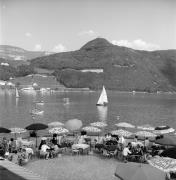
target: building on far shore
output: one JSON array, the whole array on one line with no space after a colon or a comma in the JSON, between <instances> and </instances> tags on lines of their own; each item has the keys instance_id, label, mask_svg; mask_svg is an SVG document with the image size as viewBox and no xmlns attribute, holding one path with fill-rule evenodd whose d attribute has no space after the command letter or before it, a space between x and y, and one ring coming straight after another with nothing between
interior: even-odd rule
<instances>
[{"instance_id":1,"label":"building on far shore","mask_svg":"<svg viewBox=\"0 0 176 180\"><path fill-rule=\"evenodd\" d=\"M103 69L83 69L79 71L84 72L90 72L99 73L103 73L104 72Z\"/></svg>"}]
</instances>

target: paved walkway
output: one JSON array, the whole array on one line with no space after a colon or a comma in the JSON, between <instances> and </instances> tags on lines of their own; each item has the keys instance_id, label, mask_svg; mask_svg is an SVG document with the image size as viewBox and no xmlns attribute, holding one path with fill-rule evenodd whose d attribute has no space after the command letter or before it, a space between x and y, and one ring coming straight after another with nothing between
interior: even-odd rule
<instances>
[{"instance_id":1,"label":"paved walkway","mask_svg":"<svg viewBox=\"0 0 176 180\"><path fill-rule=\"evenodd\" d=\"M23 167L17 165L7 160L0 160L0 179L3 180L46 180L48 179L43 177L39 175L38 175L27 169Z\"/></svg>"}]
</instances>

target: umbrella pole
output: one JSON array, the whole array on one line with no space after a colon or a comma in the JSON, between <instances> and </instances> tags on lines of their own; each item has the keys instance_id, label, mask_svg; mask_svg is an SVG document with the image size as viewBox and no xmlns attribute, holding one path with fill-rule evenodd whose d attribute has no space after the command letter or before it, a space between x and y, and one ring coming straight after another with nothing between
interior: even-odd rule
<instances>
[{"instance_id":1,"label":"umbrella pole","mask_svg":"<svg viewBox=\"0 0 176 180\"><path fill-rule=\"evenodd\" d=\"M36 136L36 149L37 147L37 134Z\"/></svg>"},{"instance_id":2,"label":"umbrella pole","mask_svg":"<svg viewBox=\"0 0 176 180\"><path fill-rule=\"evenodd\" d=\"M37 133L35 133L36 135L36 149L37 147Z\"/></svg>"}]
</instances>

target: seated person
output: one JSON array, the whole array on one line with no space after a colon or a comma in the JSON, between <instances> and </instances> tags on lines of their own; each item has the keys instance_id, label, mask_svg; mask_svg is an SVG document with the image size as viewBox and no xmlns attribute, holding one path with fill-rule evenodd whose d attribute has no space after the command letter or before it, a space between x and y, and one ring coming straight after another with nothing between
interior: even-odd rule
<instances>
[{"instance_id":1,"label":"seated person","mask_svg":"<svg viewBox=\"0 0 176 180\"><path fill-rule=\"evenodd\" d=\"M33 149L29 147L24 146L21 148L25 149L29 160L30 158L31 160L31 158L34 153Z\"/></svg>"},{"instance_id":2,"label":"seated person","mask_svg":"<svg viewBox=\"0 0 176 180\"><path fill-rule=\"evenodd\" d=\"M112 137L111 133L109 133L105 135L105 141L110 141Z\"/></svg>"},{"instance_id":3,"label":"seated person","mask_svg":"<svg viewBox=\"0 0 176 180\"><path fill-rule=\"evenodd\" d=\"M5 153L5 151L1 143L0 146L0 157L4 157Z\"/></svg>"},{"instance_id":4,"label":"seated person","mask_svg":"<svg viewBox=\"0 0 176 180\"><path fill-rule=\"evenodd\" d=\"M124 148L122 152L124 162L127 162L127 158L130 153L131 155L131 151L129 150L129 146L128 146L124 147Z\"/></svg>"},{"instance_id":5,"label":"seated person","mask_svg":"<svg viewBox=\"0 0 176 180\"><path fill-rule=\"evenodd\" d=\"M41 145L40 155L46 156L45 157L45 159L48 159L49 157L49 151L47 151L51 149L50 148L48 145L47 146L45 140L42 146Z\"/></svg>"},{"instance_id":6,"label":"seated person","mask_svg":"<svg viewBox=\"0 0 176 180\"><path fill-rule=\"evenodd\" d=\"M78 144L84 144L86 142L84 136L81 135L78 140Z\"/></svg>"},{"instance_id":7,"label":"seated person","mask_svg":"<svg viewBox=\"0 0 176 180\"><path fill-rule=\"evenodd\" d=\"M49 153L49 157L52 158L58 155L59 151L60 153L61 151L58 145L56 144L50 144L49 146L50 148Z\"/></svg>"},{"instance_id":8,"label":"seated person","mask_svg":"<svg viewBox=\"0 0 176 180\"><path fill-rule=\"evenodd\" d=\"M19 153L18 155L17 150L14 150L13 153L10 154L8 159L14 163L19 165Z\"/></svg>"},{"instance_id":9,"label":"seated person","mask_svg":"<svg viewBox=\"0 0 176 180\"><path fill-rule=\"evenodd\" d=\"M22 149L21 151L22 152L18 154L19 158L18 156L19 160L19 165L23 165L27 163L29 161L27 151L26 153L26 149Z\"/></svg>"},{"instance_id":10,"label":"seated person","mask_svg":"<svg viewBox=\"0 0 176 180\"><path fill-rule=\"evenodd\" d=\"M40 151L42 146L42 145L47 143L46 142L45 140L41 140L40 144L38 148Z\"/></svg>"},{"instance_id":11,"label":"seated person","mask_svg":"<svg viewBox=\"0 0 176 180\"><path fill-rule=\"evenodd\" d=\"M9 142L9 152L12 153L15 151L16 151L16 143L12 137Z\"/></svg>"}]
</instances>

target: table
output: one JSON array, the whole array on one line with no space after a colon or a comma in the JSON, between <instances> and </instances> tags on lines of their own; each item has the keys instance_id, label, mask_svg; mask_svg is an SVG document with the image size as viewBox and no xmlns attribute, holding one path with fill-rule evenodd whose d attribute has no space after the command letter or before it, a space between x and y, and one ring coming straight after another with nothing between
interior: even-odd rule
<instances>
[{"instance_id":1,"label":"table","mask_svg":"<svg viewBox=\"0 0 176 180\"><path fill-rule=\"evenodd\" d=\"M89 148L91 146L87 144L73 144L72 147L72 149L83 149L84 150Z\"/></svg>"},{"instance_id":2,"label":"table","mask_svg":"<svg viewBox=\"0 0 176 180\"><path fill-rule=\"evenodd\" d=\"M89 151L90 145L86 144L73 144L72 147L72 149L79 149L80 150L81 148L83 154L85 151L88 155Z\"/></svg>"}]
</instances>

